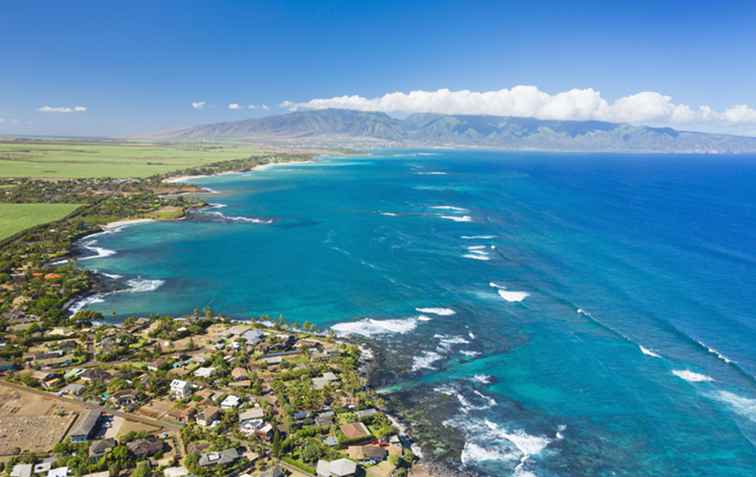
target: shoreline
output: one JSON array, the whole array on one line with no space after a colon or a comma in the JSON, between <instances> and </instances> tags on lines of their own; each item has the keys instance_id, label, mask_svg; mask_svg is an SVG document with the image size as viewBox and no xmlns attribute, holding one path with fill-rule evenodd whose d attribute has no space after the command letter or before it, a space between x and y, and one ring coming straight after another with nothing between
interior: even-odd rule
<instances>
[{"instance_id":1,"label":"shoreline","mask_svg":"<svg viewBox=\"0 0 756 477\"><path fill-rule=\"evenodd\" d=\"M312 160L298 161L285 161L271 162L257 165L247 170L233 170L220 172L212 174L186 175L164 178L161 182L170 184L185 183L192 180L222 176L240 174L257 171L262 171L280 166L289 165L308 164L315 163L317 160L311 159Z\"/></svg>"}]
</instances>

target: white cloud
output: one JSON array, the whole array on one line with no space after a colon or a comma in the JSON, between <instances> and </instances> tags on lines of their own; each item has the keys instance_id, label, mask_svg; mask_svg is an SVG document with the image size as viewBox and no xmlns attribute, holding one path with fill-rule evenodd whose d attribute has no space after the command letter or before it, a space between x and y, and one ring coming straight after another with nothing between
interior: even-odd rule
<instances>
[{"instance_id":1,"label":"white cloud","mask_svg":"<svg viewBox=\"0 0 756 477\"><path fill-rule=\"evenodd\" d=\"M256 110L258 109L266 111L270 110L269 106L262 104L258 105L252 104L248 106L248 109L252 110Z\"/></svg>"},{"instance_id":2,"label":"white cloud","mask_svg":"<svg viewBox=\"0 0 756 477\"><path fill-rule=\"evenodd\" d=\"M43 112L62 113L83 112L87 112L87 107L79 105L70 107L54 107L47 105L38 108L38 111Z\"/></svg>"},{"instance_id":3,"label":"white cloud","mask_svg":"<svg viewBox=\"0 0 756 477\"><path fill-rule=\"evenodd\" d=\"M197 110L201 110L204 109L207 103L204 101L193 101L191 104L193 108Z\"/></svg>"},{"instance_id":4,"label":"white cloud","mask_svg":"<svg viewBox=\"0 0 756 477\"><path fill-rule=\"evenodd\" d=\"M248 109L253 110L257 109L258 106L253 104L249 104L251 105L248 105Z\"/></svg>"},{"instance_id":5,"label":"white cloud","mask_svg":"<svg viewBox=\"0 0 756 477\"><path fill-rule=\"evenodd\" d=\"M232 103L228 104L228 109L233 110L237 110L241 108L241 106L237 103Z\"/></svg>"},{"instance_id":6,"label":"white cloud","mask_svg":"<svg viewBox=\"0 0 756 477\"><path fill-rule=\"evenodd\" d=\"M269 106L265 104L261 104L263 105L260 105L260 109L267 111L270 110Z\"/></svg>"},{"instance_id":7,"label":"white cloud","mask_svg":"<svg viewBox=\"0 0 756 477\"><path fill-rule=\"evenodd\" d=\"M528 117L543 119L586 120L655 124L684 125L703 127L712 126L720 128L748 125L756 125L756 108L743 104L733 106L720 113L705 105L697 107L674 103L671 97L656 92L646 91L623 97L611 102L601 96L600 92L591 88L570 90L553 94L546 93L533 86L519 85L508 89L480 92L465 90L452 91L448 89L430 91L392 92L379 97L367 98L358 95L316 99L303 102L284 101L280 106L290 110L336 108L393 113L411 113L426 112L446 114L477 114Z\"/></svg>"}]
</instances>

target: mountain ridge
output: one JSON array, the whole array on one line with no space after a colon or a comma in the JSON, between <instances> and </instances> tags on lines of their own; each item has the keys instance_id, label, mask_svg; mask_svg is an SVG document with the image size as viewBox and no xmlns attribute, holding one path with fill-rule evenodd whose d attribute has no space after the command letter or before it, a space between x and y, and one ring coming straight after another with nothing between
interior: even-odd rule
<instances>
[{"instance_id":1,"label":"mountain ridge","mask_svg":"<svg viewBox=\"0 0 756 477\"><path fill-rule=\"evenodd\" d=\"M222 141L227 140L327 146L433 146L456 147L481 147L522 150L608 152L669 152L736 153L756 152L756 138L750 137L685 131L666 127L642 126L593 120L547 120L521 117L482 115L448 115L433 113L416 113L400 119L381 112L371 112L342 109L322 109L297 111L260 118L214 123L159 133L150 137L157 140L178 141Z\"/></svg>"}]
</instances>

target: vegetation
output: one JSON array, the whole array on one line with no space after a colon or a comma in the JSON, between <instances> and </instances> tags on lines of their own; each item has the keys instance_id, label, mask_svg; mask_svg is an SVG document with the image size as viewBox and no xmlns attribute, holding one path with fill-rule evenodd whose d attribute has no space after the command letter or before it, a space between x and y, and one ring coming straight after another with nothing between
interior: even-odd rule
<instances>
[{"instance_id":1,"label":"vegetation","mask_svg":"<svg viewBox=\"0 0 756 477\"><path fill-rule=\"evenodd\" d=\"M38 225L61 219L75 210L80 205L76 204L55 203L57 204L38 203L26 204L6 204L0 203L0 240L4 239L25 229Z\"/></svg>"},{"instance_id":2,"label":"vegetation","mask_svg":"<svg viewBox=\"0 0 756 477\"><path fill-rule=\"evenodd\" d=\"M249 146L217 145L159 145L151 144L98 142L86 143L41 141L37 142L0 142L0 177L27 177L59 179L64 178L93 178L100 177L121 178L146 177L233 159L240 159L260 154L259 149Z\"/></svg>"}]
</instances>

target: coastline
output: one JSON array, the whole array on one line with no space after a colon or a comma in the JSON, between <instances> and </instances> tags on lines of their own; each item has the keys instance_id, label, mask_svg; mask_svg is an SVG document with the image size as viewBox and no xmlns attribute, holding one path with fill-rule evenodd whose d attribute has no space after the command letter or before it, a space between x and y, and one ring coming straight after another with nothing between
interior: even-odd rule
<instances>
[{"instance_id":1,"label":"coastline","mask_svg":"<svg viewBox=\"0 0 756 477\"><path fill-rule=\"evenodd\" d=\"M249 172L267 170L278 166L298 164L306 164L315 163L317 160L311 159L312 160L296 161L283 161L271 162L257 165L249 169L243 170L231 170L210 174L190 175L186 175L164 178L161 182L170 184L183 183L193 180L228 175L243 174Z\"/></svg>"}]
</instances>

